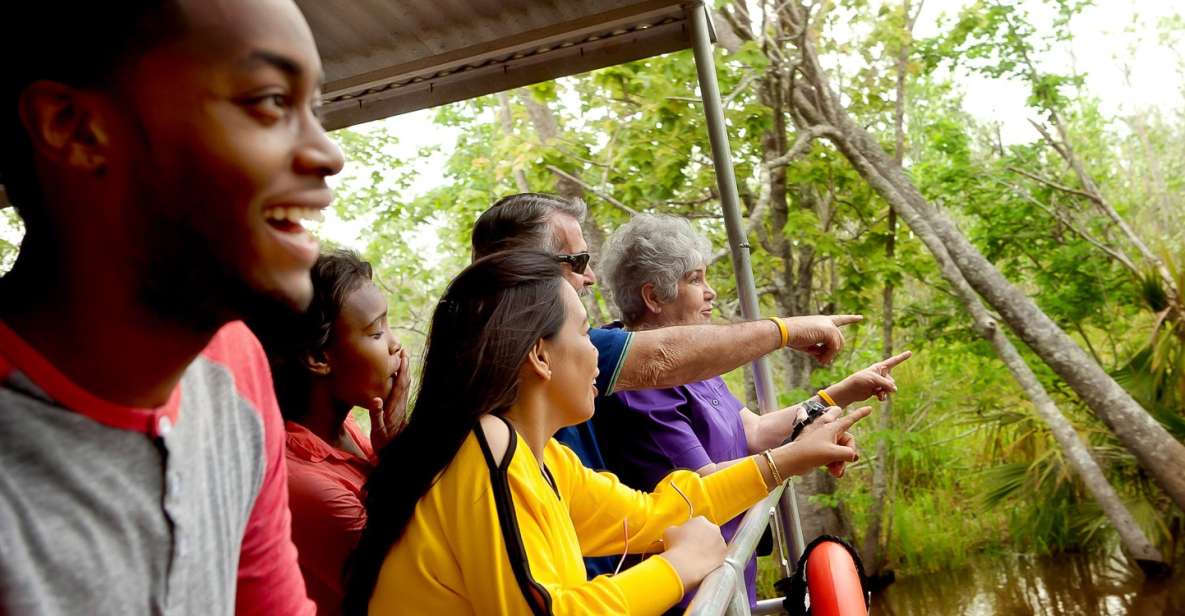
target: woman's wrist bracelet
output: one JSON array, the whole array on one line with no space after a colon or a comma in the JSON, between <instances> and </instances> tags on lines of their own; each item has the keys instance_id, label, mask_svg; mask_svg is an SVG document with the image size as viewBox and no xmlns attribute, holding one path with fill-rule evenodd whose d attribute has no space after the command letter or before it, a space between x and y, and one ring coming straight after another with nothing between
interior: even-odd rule
<instances>
[{"instance_id":1,"label":"woman's wrist bracelet","mask_svg":"<svg viewBox=\"0 0 1185 616\"><path fill-rule=\"evenodd\" d=\"M767 449L762 452L762 454L766 460L772 477L774 480L774 486L781 485L784 481L773 458L771 450Z\"/></svg>"}]
</instances>

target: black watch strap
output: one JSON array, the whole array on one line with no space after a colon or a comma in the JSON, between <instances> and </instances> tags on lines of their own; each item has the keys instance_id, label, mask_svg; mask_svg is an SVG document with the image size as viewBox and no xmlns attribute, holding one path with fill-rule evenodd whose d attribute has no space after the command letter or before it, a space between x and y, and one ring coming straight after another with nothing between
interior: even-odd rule
<instances>
[{"instance_id":1,"label":"black watch strap","mask_svg":"<svg viewBox=\"0 0 1185 616\"><path fill-rule=\"evenodd\" d=\"M802 430L826 412L827 407L820 402L810 398L800 404L807 412L807 417L794 425L790 436L785 442L792 442L801 434Z\"/></svg>"}]
</instances>

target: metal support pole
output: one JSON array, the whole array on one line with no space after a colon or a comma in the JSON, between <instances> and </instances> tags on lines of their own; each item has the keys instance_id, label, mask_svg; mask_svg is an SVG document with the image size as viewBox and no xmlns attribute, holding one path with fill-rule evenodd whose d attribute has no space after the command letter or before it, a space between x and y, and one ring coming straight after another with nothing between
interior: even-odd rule
<instances>
[{"instance_id":1,"label":"metal support pole","mask_svg":"<svg viewBox=\"0 0 1185 616\"><path fill-rule=\"evenodd\" d=\"M714 62L711 27L706 8L702 3L686 7L689 17L695 62L714 165L729 243L742 315L745 319L754 320L761 318L751 265L748 240L741 220L739 198ZM787 486L778 512L784 531L791 540L791 554L795 563L805 549L792 481ZM764 358L759 358L751 365L759 404L759 412L763 414L778 409L769 366Z\"/></svg>"},{"instance_id":2,"label":"metal support pole","mask_svg":"<svg viewBox=\"0 0 1185 616\"><path fill-rule=\"evenodd\" d=\"M777 509L777 514L788 537L790 544L790 554L791 558L786 568L793 573L806 547L797 501L796 490L794 484L796 479L792 478L787 483L787 489L782 493L781 501Z\"/></svg>"}]
</instances>

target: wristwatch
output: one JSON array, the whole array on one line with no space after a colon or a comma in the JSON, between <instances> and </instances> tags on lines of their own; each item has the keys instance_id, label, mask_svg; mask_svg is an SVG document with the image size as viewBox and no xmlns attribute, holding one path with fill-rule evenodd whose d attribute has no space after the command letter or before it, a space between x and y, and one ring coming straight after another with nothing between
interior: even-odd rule
<instances>
[{"instance_id":1,"label":"wristwatch","mask_svg":"<svg viewBox=\"0 0 1185 616\"><path fill-rule=\"evenodd\" d=\"M790 437L785 441L786 443L794 441L801 433L804 428L826 412L827 408L824 404L812 398L810 398L801 403L801 407L807 412L806 418L796 423L793 428Z\"/></svg>"}]
</instances>

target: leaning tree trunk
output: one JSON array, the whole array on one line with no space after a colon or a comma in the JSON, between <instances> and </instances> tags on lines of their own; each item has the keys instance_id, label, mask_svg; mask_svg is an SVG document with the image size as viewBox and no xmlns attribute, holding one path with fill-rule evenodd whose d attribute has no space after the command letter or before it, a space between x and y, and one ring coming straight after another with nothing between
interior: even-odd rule
<instances>
[{"instance_id":1,"label":"leaning tree trunk","mask_svg":"<svg viewBox=\"0 0 1185 616\"><path fill-rule=\"evenodd\" d=\"M826 134L854 165L857 170L906 222L934 256L942 274L972 318L975 331L991 343L999 356L1034 406L1039 416L1049 428L1069 463L1116 530L1126 551L1144 569L1161 570L1164 566L1164 559L1148 539L1090 454L1088 446L1084 443L1012 343L992 318L969 282L969 278L953 256L948 241L950 237L939 232L933 218L941 213L933 207L914 208L921 196L914 191L915 199L903 199L901 193L868 159L874 157L883 165L895 167L898 181L905 179L898 160L892 161L868 135L853 124L844 110L836 108L841 129L835 134ZM863 148L856 150L845 136L852 133L861 136ZM891 294L886 290L886 304L891 308ZM892 343L886 331L886 347ZM965 250L969 243L963 238ZM874 146L871 157L867 153Z\"/></svg>"},{"instance_id":2,"label":"leaning tree trunk","mask_svg":"<svg viewBox=\"0 0 1185 616\"><path fill-rule=\"evenodd\" d=\"M877 431L882 435L877 444L873 468L871 496L872 500L868 515L868 525L865 535L862 554L870 577L878 577L887 561L880 548L884 514L887 504L888 485L887 478L888 458L890 454L886 439L887 433L892 429L892 397L888 396L881 404L877 422ZM886 283L883 290L883 338L882 342L884 359L894 356L893 327L894 323L893 308L894 286L890 283ZM886 257L891 261L894 255L895 244L896 216L891 209L889 215L889 236L886 246ZM887 545L888 536L884 540Z\"/></svg>"},{"instance_id":3,"label":"leaning tree trunk","mask_svg":"<svg viewBox=\"0 0 1185 616\"><path fill-rule=\"evenodd\" d=\"M504 133L509 137L513 137L514 133L514 124L511 104L509 96L505 90L497 94L500 105L499 116ZM530 187L523 169L516 167L513 171L513 176L515 180L516 188L522 193L530 192Z\"/></svg>"},{"instance_id":4,"label":"leaning tree trunk","mask_svg":"<svg viewBox=\"0 0 1185 616\"><path fill-rule=\"evenodd\" d=\"M951 284L965 307L972 315L976 331L989 340L1009 370L1033 403L1038 414L1049 427L1071 466L1082 480L1084 485L1099 504L1118 533L1126 550L1141 566L1154 569L1163 564L1163 559L1136 523L1069 422L1059 410L1037 378L1008 338L995 324L970 285L970 281L929 219L923 217L907 203L895 203L886 197L919 238L926 244L938 262L943 275ZM870 166L856 151L851 158L858 168Z\"/></svg>"},{"instance_id":5,"label":"leaning tree trunk","mask_svg":"<svg viewBox=\"0 0 1185 616\"><path fill-rule=\"evenodd\" d=\"M853 124L843 111L839 109L837 130L826 135L853 164L857 170L898 213L933 254L943 275L972 317L976 331L991 343L1009 370L1033 403L1038 414L1048 426L1069 462L1116 529L1126 550L1141 566L1155 568L1163 567L1163 559L1136 523L1069 422L1059 410L1037 378L1008 338L995 324L970 283L971 276L960 266L954 250L950 250L950 226L944 235L934 220L941 215L935 208L916 208L920 194L911 199L905 198L896 183L890 181L869 158L875 158L884 165L893 164L879 147L869 155L868 148L876 143ZM969 244L963 237L964 244L955 243L956 248L966 251ZM898 168L896 175L899 181L905 178ZM855 140L848 136L854 133L864 138ZM861 143L861 148L855 147L853 142ZM808 117L815 113L803 113ZM989 262L986 267L994 269Z\"/></svg>"},{"instance_id":6,"label":"leaning tree trunk","mask_svg":"<svg viewBox=\"0 0 1185 616\"><path fill-rule=\"evenodd\" d=\"M766 183L767 206L769 231L765 231L766 221L759 221L758 238L762 248L780 262L780 271L774 273L774 296L780 314L787 316L806 314L811 296L813 256L809 260L800 249L796 265L795 248L784 231L790 214L789 188L786 167L771 169L763 179ZM772 160L785 155L787 145L786 113L782 87L777 75L766 74L760 80L760 99L769 111L771 120L769 128L762 135L763 160ZM800 353L785 354L785 385L791 389L804 389L809 387L814 362L808 355Z\"/></svg>"},{"instance_id":7,"label":"leaning tree trunk","mask_svg":"<svg viewBox=\"0 0 1185 616\"><path fill-rule=\"evenodd\" d=\"M795 111L808 121L813 132L806 136L825 136L837 147L877 192L919 236L924 225L971 287L987 301L1015 333L1077 393L1181 509L1185 510L1185 445L1175 439L1027 296L1012 284L957 229L942 210L929 203L871 135L859 125L841 107L820 66L809 33L805 7L796 3L787 7L799 29L796 40L801 59L801 76L791 85L790 100ZM932 253L939 249L927 243Z\"/></svg>"},{"instance_id":8,"label":"leaning tree trunk","mask_svg":"<svg viewBox=\"0 0 1185 616\"><path fill-rule=\"evenodd\" d=\"M824 470L817 470L804 475L796 481L795 485L803 536L808 543L819 535L828 534L853 540L852 526L846 509L842 502L834 506L814 502L813 496L828 496L827 500L834 500L833 495L838 491L838 481Z\"/></svg>"},{"instance_id":9,"label":"leaning tree trunk","mask_svg":"<svg viewBox=\"0 0 1185 616\"><path fill-rule=\"evenodd\" d=\"M950 283L957 297L972 317L974 330L991 343L999 356L1032 403L1038 415L1049 428L1069 463L1116 530L1126 551L1145 569L1161 569L1164 565L1164 559L1148 539L1105 476L1072 425L1061 412L1035 374L1006 335L996 324L931 226L925 221L915 219L910 225L917 235L931 250L945 279Z\"/></svg>"}]
</instances>

